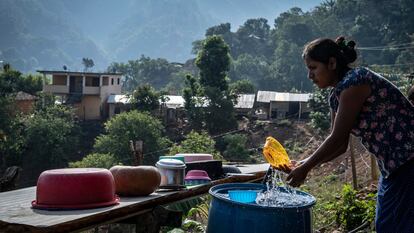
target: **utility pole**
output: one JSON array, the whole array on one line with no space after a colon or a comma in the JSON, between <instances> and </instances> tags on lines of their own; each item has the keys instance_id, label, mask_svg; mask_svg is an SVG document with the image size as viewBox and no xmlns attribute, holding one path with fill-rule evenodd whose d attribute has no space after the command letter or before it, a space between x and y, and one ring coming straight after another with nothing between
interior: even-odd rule
<instances>
[{"instance_id":1,"label":"utility pole","mask_svg":"<svg viewBox=\"0 0 414 233\"><path fill-rule=\"evenodd\" d=\"M130 148L132 152L133 160L134 165L137 166L142 165L143 161L143 141L135 141L135 144L131 139L130 141Z\"/></svg>"},{"instance_id":2,"label":"utility pole","mask_svg":"<svg viewBox=\"0 0 414 233\"><path fill-rule=\"evenodd\" d=\"M374 155L371 154L370 156L371 166L371 177L372 181L377 181L378 179L378 170L376 160L374 156Z\"/></svg>"},{"instance_id":3,"label":"utility pole","mask_svg":"<svg viewBox=\"0 0 414 233\"><path fill-rule=\"evenodd\" d=\"M350 152L351 163L353 187L356 191L358 188L357 181L356 166L355 162L354 147L353 136L350 136L349 140Z\"/></svg>"}]
</instances>

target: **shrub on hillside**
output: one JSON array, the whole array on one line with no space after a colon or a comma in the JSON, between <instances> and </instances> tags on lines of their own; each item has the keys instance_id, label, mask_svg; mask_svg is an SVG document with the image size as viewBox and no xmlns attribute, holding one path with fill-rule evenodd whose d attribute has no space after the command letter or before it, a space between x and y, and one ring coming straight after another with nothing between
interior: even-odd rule
<instances>
[{"instance_id":1,"label":"shrub on hillside","mask_svg":"<svg viewBox=\"0 0 414 233\"><path fill-rule=\"evenodd\" d=\"M215 159L221 159L221 155L216 151L215 146L215 141L206 133L208 132L203 131L199 133L195 131L191 131L186 137L186 139L181 142L180 145L175 145L170 149L169 154L174 155L178 153L206 153L211 154L213 155Z\"/></svg>"},{"instance_id":2,"label":"shrub on hillside","mask_svg":"<svg viewBox=\"0 0 414 233\"><path fill-rule=\"evenodd\" d=\"M352 188L350 184L346 184L343 188L342 193L342 199L337 204L338 209L337 214L337 223L344 227L348 231L352 230L360 226L366 222L372 222L375 217L375 207L376 203L375 198L375 194L371 193L366 195L364 199L357 196L357 191Z\"/></svg>"},{"instance_id":3,"label":"shrub on hillside","mask_svg":"<svg viewBox=\"0 0 414 233\"><path fill-rule=\"evenodd\" d=\"M92 153L83 158L82 160L74 162L70 162L69 165L70 168L104 168L108 169L115 165L117 165L116 159L112 154L108 154Z\"/></svg>"},{"instance_id":4,"label":"shrub on hillside","mask_svg":"<svg viewBox=\"0 0 414 233\"><path fill-rule=\"evenodd\" d=\"M162 136L162 134L164 127L160 121L148 113L135 111L133 111L120 113L105 123L105 133L97 137L94 146L95 153L110 154L114 155L117 161L126 165L131 165L133 161L132 156L132 152L130 146L130 141L143 141L144 164L154 165L161 154L162 150L170 145L170 141L165 137Z\"/></svg>"},{"instance_id":5,"label":"shrub on hillside","mask_svg":"<svg viewBox=\"0 0 414 233\"><path fill-rule=\"evenodd\" d=\"M239 134L236 134L232 135L228 135L224 136L224 141L226 144L226 148L224 152L224 157L226 160L243 161L247 160L249 157L249 152L246 147L246 145L247 139L245 135Z\"/></svg>"}]
</instances>

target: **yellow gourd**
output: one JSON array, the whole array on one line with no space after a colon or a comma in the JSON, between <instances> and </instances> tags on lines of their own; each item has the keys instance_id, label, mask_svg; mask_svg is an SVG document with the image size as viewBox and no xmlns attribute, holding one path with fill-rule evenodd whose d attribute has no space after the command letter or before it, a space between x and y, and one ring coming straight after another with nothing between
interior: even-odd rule
<instances>
[{"instance_id":1,"label":"yellow gourd","mask_svg":"<svg viewBox=\"0 0 414 233\"><path fill-rule=\"evenodd\" d=\"M267 136L266 142L263 149L263 154L267 162L271 164L273 167L277 168L281 168L281 166L285 166L289 167L290 163L290 161L286 151L282 145L274 138L269 136L268 138Z\"/></svg>"}]
</instances>

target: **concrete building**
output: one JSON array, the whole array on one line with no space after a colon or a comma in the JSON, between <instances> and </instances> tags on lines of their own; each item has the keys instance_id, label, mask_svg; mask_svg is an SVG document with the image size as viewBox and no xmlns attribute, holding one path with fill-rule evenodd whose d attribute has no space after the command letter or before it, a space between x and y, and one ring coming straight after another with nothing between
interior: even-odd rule
<instances>
[{"instance_id":1,"label":"concrete building","mask_svg":"<svg viewBox=\"0 0 414 233\"><path fill-rule=\"evenodd\" d=\"M114 95L121 94L122 80L122 74L118 73L105 73L83 72L59 71L38 70L39 73L43 74L44 79L43 92L54 94L59 102L73 106L79 119L88 120L98 120L107 118L109 115L109 106L107 102L109 96Z\"/></svg>"}]
</instances>

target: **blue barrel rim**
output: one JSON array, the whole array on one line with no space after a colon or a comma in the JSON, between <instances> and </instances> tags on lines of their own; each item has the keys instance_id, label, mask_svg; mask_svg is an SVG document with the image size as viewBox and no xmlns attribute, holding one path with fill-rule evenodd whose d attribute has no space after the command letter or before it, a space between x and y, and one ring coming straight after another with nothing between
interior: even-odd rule
<instances>
[{"instance_id":1,"label":"blue barrel rim","mask_svg":"<svg viewBox=\"0 0 414 233\"><path fill-rule=\"evenodd\" d=\"M254 208L270 210L276 210L274 209L283 210L295 210L295 211L304 209L308 209L316 204L316 198L310 194L299 190L297 190L301 195L305 195L311 197L313 201L304 205L296 206L277 207L271 206L262 206L255 203L244 203L231 200L229 198L225 198L219 195L217 195L219 191L225 190L244 189L255 189L266 190L266 186L264 184L250 183L227 183L225 184L219 184L214 186L209 189L209 194L218 199L222 201L237 205L247 206L250 208ZM282 188L284 187L279 187Z\"/></svg>"}]
</instances>

